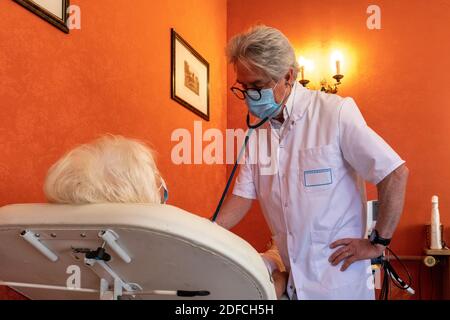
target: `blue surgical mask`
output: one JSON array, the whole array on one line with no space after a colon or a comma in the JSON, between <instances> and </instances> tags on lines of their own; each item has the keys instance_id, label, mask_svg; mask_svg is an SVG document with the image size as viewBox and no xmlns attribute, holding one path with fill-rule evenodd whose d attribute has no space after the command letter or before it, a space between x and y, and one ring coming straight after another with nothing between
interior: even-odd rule
<instances>
[{"instance_id":1,"label":"blue surgical mask","mask_svg":"<svg viewBox=\"0 0 450 320\"><path fill-rule=\"evenodd\" d=\"M261 98L257 101L255 101L246 96L246 102L250 113L260 119L277 117L280 113L282 109L282 106L284 98L282 100L280 104L277 104L274 97L274 90L278 83L277 83L274 88L261 89Z\"/></svg>"}]
</instances>

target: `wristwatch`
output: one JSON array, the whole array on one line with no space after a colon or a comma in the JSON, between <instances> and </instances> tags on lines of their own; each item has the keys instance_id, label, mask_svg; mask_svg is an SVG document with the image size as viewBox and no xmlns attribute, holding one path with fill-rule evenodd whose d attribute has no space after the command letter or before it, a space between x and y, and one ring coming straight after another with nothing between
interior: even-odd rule
<instances>
[{"instance_id":1,"label":"wristwatch","mask_svg":"<svg viewBox=\"0 0 450 320\"><path fill-rule=\"evenodd\" d=\"M391 240L392 239L387 239L380 237L378 232L375 228L371 233L369 239L372 244L380 244L384 246L388 246L390 244Z\"/></svg>"}]
</instances>

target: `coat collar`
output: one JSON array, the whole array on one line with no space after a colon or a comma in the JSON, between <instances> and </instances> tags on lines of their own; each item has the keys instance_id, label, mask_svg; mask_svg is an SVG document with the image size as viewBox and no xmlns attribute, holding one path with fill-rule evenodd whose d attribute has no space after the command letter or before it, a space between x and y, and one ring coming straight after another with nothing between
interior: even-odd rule
<instances>
[{"instance_id":1,"label":"coat collar","mask_svg":"<svg viewBox=\"0 0 450 320\"><path fill-rule=\"evenodd\" d=\"M296 121L302 118L310 104L311 98L311 91L305 88L297 82L294 82L293 89L291 95L290 95L286 104L287 109L291 115L291 120Z\"/></svg>"}]
</instances>

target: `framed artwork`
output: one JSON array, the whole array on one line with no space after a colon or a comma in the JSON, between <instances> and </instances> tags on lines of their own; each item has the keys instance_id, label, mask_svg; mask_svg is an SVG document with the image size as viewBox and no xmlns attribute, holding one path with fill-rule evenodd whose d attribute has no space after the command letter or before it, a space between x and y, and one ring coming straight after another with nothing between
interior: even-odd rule
<instances>
[{"instance_id":1,"label":"framed artwork","mask_svg":"<svg viewBox=\"0 0 450 320\"><path fill-rule=\"evenodd\" d=\"M172 48L171 71L171 98L209 122L209 63L178 34L171 28L171 44Z\"/></svg>"},{"instance_id":2,"label":"framed artwork","mask_svg":"<svg viewBox=\"0 0 450 320\"><path fill-rule=\"evenodd\" d=\"M16 2L58 28L64 32L69 34L69 29L67 25L68 16L67 9L70 5L69 0L13 0Z\"/></svg>"}]
</instances>

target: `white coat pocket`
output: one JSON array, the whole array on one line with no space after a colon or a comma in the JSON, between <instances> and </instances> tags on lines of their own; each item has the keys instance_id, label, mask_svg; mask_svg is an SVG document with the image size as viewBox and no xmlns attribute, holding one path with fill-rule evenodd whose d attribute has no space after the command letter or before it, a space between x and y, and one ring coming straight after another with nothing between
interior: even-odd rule
<instances>
[{"instance_id":1,"label":"white coat pocket","mask_svg":"<svg viewBox=\"0 0 450 320\"><path fill-rule=\"evenodd\" d=\"M367 261L362 260L355 262L346 269L346 271L340 271L343 261L334 267L328 260L333 253L341 247L330 249L329 247L331 243L337 240L345 238L361 238L361 228L355 227L350 228L344 228L336 230L311 231L312 248L312 253L311 258L315 267L317 277L316 278L325 289L335 289L352 283L358 281L364 281L370 276L367 272Z\"/></svg>"},{"instance_id":2,"label":"white coat pocket","mask_svg":"<svg viewBox=\"0 0 450 320\"><path fill-rule=\"evenodd\" d=\"M304 192L315 192L324 191L332 189L335 184L339 168L342 162L339 149L333 145L326 145L324 146L300 150L299 157L299 172L302 183L301 187Z\"/></svg>"}]
</instances>

